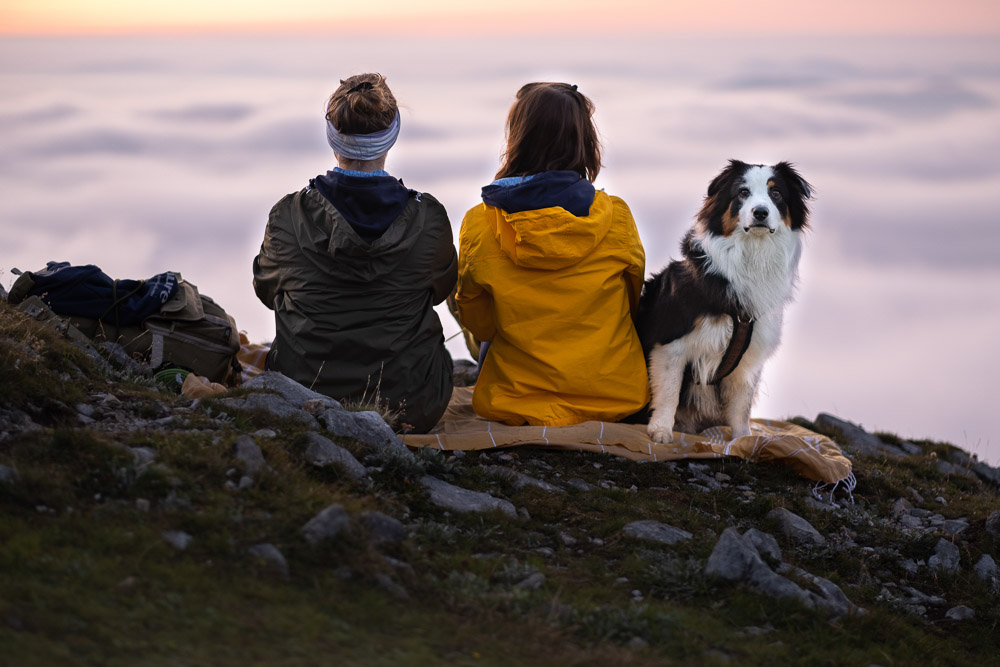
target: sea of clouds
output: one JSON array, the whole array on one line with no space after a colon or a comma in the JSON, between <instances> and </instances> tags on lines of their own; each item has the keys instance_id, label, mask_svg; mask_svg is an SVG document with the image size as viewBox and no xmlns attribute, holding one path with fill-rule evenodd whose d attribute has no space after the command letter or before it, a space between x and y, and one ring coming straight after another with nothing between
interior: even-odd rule
<instances>
[{"instance_id":1,"label":"sea of clouds","mask_svg":"<svg viewBox=\"0 0 1000 667\"><path fill-rule=\"evenodd\" d=\"M817 190L796 303L788 309L783 346L766 369L755 416L780 418L828 411L872 429L949 441L1000 464L1000 414L995 386L1000 373L1000 233L994 200L1000 189L1000 62L990 39L706 38L668 36L551 38L200 37L10 38L0 39L0 132L5 144L0 156L0 283L10 287L13 267L33 271L51 260L98 265L115 278L143 278L165 270L177 271L223 305L256 343L273 336L273 316L253 295L250 268L273 202L334 165L323 132L324 103L341 78L362 71L381 71L402 105L402 132L386 166L410 187L437 195L450 213L455 230L497 168L507 110L519 85L534 79L574 82L594 101L606 151L598 186L628 201L643 237L650 274L669 262L700 204L706 185L730 158L762 163L791 160ZM447 343L455 356L469 356L457 337ZM441 310L447 336L459 331L451 317Z\"/></svg>"}]
</instances>

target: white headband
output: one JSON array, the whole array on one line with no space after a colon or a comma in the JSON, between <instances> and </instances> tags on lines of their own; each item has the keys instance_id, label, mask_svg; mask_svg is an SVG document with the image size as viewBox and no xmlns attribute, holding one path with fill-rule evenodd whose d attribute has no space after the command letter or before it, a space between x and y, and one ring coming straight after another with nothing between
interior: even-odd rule
<instances>
[{"instance_id":1,"label":"white headband","mask_svg":"<svg viewBox=\"0 0 1000 667\"><path fill-rule=\"evenodd\" d=\"M384 130L366 134L346 134L338 132L331 121L327 118L326 127L327 138L329 144L336 154L348 159L367 161L376 159L385 155L394 144L399 134L401 119L398 111L389 127Z\"/></svg>"}]
</instances>

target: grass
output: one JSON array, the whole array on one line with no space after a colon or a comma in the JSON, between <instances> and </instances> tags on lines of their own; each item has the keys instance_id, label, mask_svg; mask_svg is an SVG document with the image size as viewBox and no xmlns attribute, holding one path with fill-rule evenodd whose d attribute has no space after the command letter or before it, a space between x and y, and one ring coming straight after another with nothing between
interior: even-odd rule
<instances>
[{"instance_id":1,"label":"grass","mask_svg":"<svg viewBox=\"0 0 1000 667\"><path fill-rule=\"evenodd\" d=\"M692 490L686 465L638 464L604 455L519 449L506 462L493 453L473 452L461 457L422 449L413 456L372 462L369 477L358 481L304 463L304 427L260 412L226 417L217 401L191 402L119 373L107 372L52 332L0 305L0 414L23 410L44 427L0 439L0 464L17 470L17 482L0 487L0 665L559 665L988 664L999 652L1000 598L971 573L969 563L998 549L983 520L997 505L997 490L976 480L941 476L934 463L951 452L946 443L921 443L925 454L900 461L856 459L857 504L835 513L816 508L808 501L810 484L783 467L723 459L703 464L731 478L725 487L709 493ZM867 613L833 620L793 602L765 598L745 588L705 578L701 570L719 535L729 525L760 528L777 535L785 561L836 582ZM898 566L902 558L927 559L939 537L907 533L886 520L897 497L911 498L910 488L926 498L922 507L971 523L961 542L963 570L959 575L908 574ZM334 502L352 513L379 509L407 523L411 536L399 544L374 545L356 523L334 541L310 547L298 531L315 513ZM430 503L418 480L425 474L507 498L528 516L450 513ZM976 618L959 624L943 618L944 609L932 609L926 620L907 613L881 595L887 580L976 609ZM782 536L766 514L779 505L800 514L826 535L872 549L799 548ZM276 432L274 437L255 437L273 473L257 475L252 486L239 492L226 486L244 473L232 454L235 438L262 428ZM79 421L73 406L98 394L113 394L137 426L117 429ZM693 539L668 547L631 540L620 533L625 523L642 519L660 520L693 533ZM485 471L500 464L556 483L579 477L595 489L550 493ZM288 579L272 563L249 556L250 546L273 543L289 562ZM182 552L162 538L163 531L185 531L193 540ZM155 451L154 463L138 465L132 447ZM170 427L148 423L186 407ZM534 588L521 583L535 573L545 576ZM364 459L360 445L340 442Z\"/></svg>"}]
</instances>

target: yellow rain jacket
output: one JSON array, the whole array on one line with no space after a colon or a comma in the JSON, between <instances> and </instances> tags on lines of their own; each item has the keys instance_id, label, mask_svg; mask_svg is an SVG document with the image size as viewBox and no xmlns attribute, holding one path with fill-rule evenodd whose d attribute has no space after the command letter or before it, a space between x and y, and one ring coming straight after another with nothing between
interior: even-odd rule
<instances>
[{"instance_id":1,"label":"yellow rain jacket","mask_svg":"<svg viewBox=\"0 0 1000 667\"><path fill-rule=\"evenodd\" d=\"M644 251L632 216L624 201L597 190L587 216L579 218L560 206L510 213L485 203L470 209L462 222L459 244L459 275L456 300L461 321L478 339L492 342L474 391L473 406L480 417L513 425L572 425L590 420L617 421L641 409L649 399L646 364L634 321L644 277Z\"/></svg>"}]
</instances>

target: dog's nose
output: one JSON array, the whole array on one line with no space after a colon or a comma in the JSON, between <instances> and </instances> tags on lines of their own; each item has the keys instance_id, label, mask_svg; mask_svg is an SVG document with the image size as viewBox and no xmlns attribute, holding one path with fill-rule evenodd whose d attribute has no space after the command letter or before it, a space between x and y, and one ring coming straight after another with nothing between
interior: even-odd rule
<instances>
[{"instance_id":1,"label":"dog's nose","mask_svg":"<svg viewBox=\"0 0 1000 667\"><path fill-rule=\"evenodd\" d=\"M754 218L758 221L763 221L768 217L769 213L766 207L761 206L753 209L753 214Z\"/></svg>"}]
</instances>

